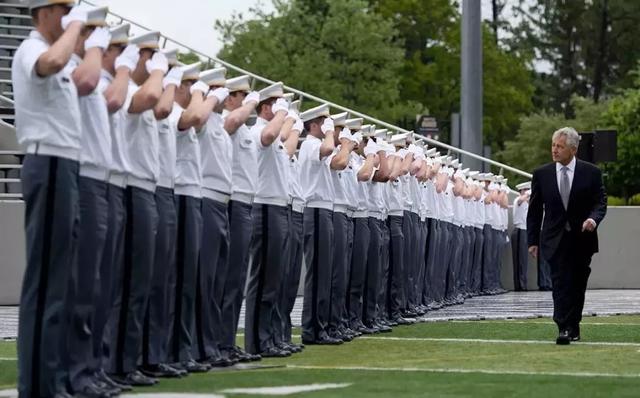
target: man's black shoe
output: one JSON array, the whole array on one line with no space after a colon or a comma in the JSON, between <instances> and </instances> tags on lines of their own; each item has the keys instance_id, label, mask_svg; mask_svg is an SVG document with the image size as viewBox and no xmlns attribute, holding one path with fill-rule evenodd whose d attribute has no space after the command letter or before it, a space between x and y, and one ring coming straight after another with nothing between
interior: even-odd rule
<instances>
[{"instance_id":1,"label":"man's black shoe","mask_svg":"<svg viewBox=\"0 0 640 398\"><path fill-rule=\"evenodd\" d=\"M567 330L564 330L560 332L556 340L556 344L559 345L569 345L571 341L571 339Z\"/></svg>"},{"instance_id":2,"label":"man's black shoe","mask_svg":"<svg viewBox=\"0 0 640 398\"><path fill-rule=\"evenodd\" d=\"M113 396L121 394L121 390L117 389L113 389L107 388L103 382L101 386L96 383L91 383L76 391L75 392L74 397L85 398L109 398Z\"/></svg>"},{"instance_id":3,"label":"man's black shoe","mask_svg":"<svg viewBox=\"0 0 640 398\"><path fill-rule=\"evenodd\" d=\"M331 337L327 336L325 337L319 338L316 340L303 340L303 344L308 345L338 345L343 344L342 340L335 339Z\"/></svg>"},{"instance_id":4,"label":"man's black shoe","mask_svg":"<svg viewBox=\"0 0 640 398\"><path fill-rule=\"evenodd\" d=\"M413 319L407 319L403 317L398 317L392 320L399 325L408 325L416 323L417 322Z\"/></svg>"},{"instance_id":5,"label":"man's black shoe","mask_svg":"<svg viewBox=\"0 0 640 398\"><path fill-rule=\"evenodd\" d=\"M54 398L72 398L74 397L70 394L66 392L57 392L54 396Z\"/></svg>"},{"instance_id":6,"label":"man's black shoe","mask_svg":"<svg viewBox=\"0 0 640 398\"><path fill-rule=\"evenodd\" d=\"M266 350L265 350L260 353L261 357L266 358L279 358L288 357L292 354L288 351L284 351L276 347L271 347Z\"/></svg>"},{"instance_id":7,"label":"man's black shoe","mask_svg":"<svg viewBox=\"0 0 640 398\"><path fill-rule=\"evenodd\" d=\"M581 337L580 336L580 328L579 326L575 326L568 329L569 336L572 342L573 341L580 341Z\"/></svg>"},{"instance_id":8,"label":"man's black shoe","mask_svg":"<svg viewBox=\"0 0 640 398\"><path fill-rule=\"evenodd\" d=\"M178 363L180 364L171 365L177 369L181 369L186 371L189 373L205 373L209 371L212 367L207 363L200 363L193 360L189 360Z\"/></svg>"},{"instance_id":9,"label":"man's black shoe","mask_svg":"<svg viewBox=\"0 0 640 398\"><path fill-rule=\"evenodd\" d=\"M115 374L110 376L114 381L118 383L132 386L141 387L152 386L158 383L158 379L151 378L144 375L140 371L135 371L130 373L124 374Z\"/></svg>"},{"instance_id":10,"label":"man's black shoe","mask_svg":"<svg viewBox=\"0 0 640 398\"><path fill-rule=\"evenodd\" d=\"M119 389L124 392L132 391L134 389L130 385L118 383L111 379L104 371L105 370L101 370L95 374L95 379L104 383L109 387L115 389Z\"/></svg>"},{"instance_id":11,"label":"man's black shoe","mask_svg":"<svg viewBox=\"0 0 640 398\"><path fill-rule=\"evenodd\" d=\"M140 367L140 371L144 374L150 377L157 378L179 378L183 376L183 372L164 364L158 364L156 365L148 365Z\"/></svg>"},{"instance_id":12,"label":"man's black shoe","mask_svg":"<svg viewBox=\"0 0 640 398\"><path fill-rule=\"evenodd\" d=\"M357 329L359 332L365 335L367 335L379 333L380 332L376 329L363 325Z\"/></svg>"},{"instance_id":13,"label":"man's black shoe","mask_svg":"<svg viewBox=\"0 0 640 398\"><path fill-rule=\"evenodd\" d=\"M379 329L380 333L387 333L392 331L392 328L381 323L376 323L375 326L376 327Z\"/></svg>"}]
</instances>

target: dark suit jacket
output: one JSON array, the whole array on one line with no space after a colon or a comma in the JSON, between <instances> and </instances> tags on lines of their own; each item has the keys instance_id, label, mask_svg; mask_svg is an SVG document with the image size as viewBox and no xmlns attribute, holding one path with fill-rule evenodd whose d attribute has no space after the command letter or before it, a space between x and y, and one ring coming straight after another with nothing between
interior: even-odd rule
<instances>
[{"instance_id":1,"label":"dark suit jacket","mask_svg":"<svg viewBox=\"0 0 640 398\"><path fill-rule=\"evenodd\" d=\"M529 246L539 246L543 256L547 260L553 257L557 250L564 232L567 221L571 228L571 233L576 235L580 248L585 250L584 254L591 256L598 251L598 242L597 231L591 232L582 232L582 225L586 219L591 218L599 225L605 216L607 208L607 201L601 172L596 166L577 159L567 211L564 207L559 191L555 162L543 166L534 171L532 182L532 191L527 219L528 242Z\"/></svg>"}]
</instances>

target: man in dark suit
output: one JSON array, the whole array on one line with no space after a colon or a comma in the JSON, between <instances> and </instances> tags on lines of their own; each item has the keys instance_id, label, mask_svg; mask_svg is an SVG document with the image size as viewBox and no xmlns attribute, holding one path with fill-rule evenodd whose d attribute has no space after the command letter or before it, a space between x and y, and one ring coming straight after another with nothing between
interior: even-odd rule
<instances>
[{"instance_id":1,"label":"man in dark suit","mask_svg":"<svg viewBox=\"0 0 640 398\"><path fill-rule=\"evenodd\" d=\"M564 127L553 134L552 152L553 162L537 169L533 174L530 206L527 221L529 252L537 258L539 250L550 265L553 289L554 313L553 318L559 329L556 344L567 344L580 339L579 325L583 308L592 255L598 251L598 239L596 229L606 215L606 195L600 170L595 166L575 158L580 138L574 128Z\"/></svg>"}]
</instances>

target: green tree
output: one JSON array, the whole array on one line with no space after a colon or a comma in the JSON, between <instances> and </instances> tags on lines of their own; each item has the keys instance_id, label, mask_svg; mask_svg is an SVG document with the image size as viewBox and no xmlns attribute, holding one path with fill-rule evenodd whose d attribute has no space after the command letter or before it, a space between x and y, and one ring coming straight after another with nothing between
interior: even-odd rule
<instances>
[{"instance_id":1,"label":"green tree","mask_svg":"<svg viewBox=\"0 0 640 398\"><path fill-rule=\"evenodd\" d=\"M183 53L179 52L177 56L178 60L182 63L187 65L202 61L201 60L201 58L195 53L191 51L187 53Z\"/></svg>"},{"instance_id":2,"label":"green tree","mask_svg":"<svg viewBox=\"0 0 640 398\"><path fill-rule=\"evenodd\" d=\"M288 85L380 118L393 121L414 115L420 109L417 105L401 98L399 89L402 66L402 44L390 20L370 10L364 0L288 1L276 1L274 3L275 13L266 13L259 9L253 10L253 17L247 20L238 14L228 21L216 21L216 27L222 34L225 45L219 54L220 58L274 80L282 80Z\"/></svg>"}]
</instances>

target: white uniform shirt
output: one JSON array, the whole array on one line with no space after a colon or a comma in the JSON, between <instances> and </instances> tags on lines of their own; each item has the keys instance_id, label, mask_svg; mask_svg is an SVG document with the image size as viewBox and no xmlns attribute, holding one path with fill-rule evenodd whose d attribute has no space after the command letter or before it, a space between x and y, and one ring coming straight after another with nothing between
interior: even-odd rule
<instances>
[{"instance_id":1,"label":"white uniform shirt","mask_svg":"<svg viewBox=\"0 0 640 398\"><path fill-rule=\"evenodd\" d=\"M261 133L267 123L265 122L255 130L260 132L256 136L258 151L258 181L256 193L254 201L257 203L281 206L287 206L290 199L289 183L290 177L290 159L282 140L278 137L268 146L263 146L260 139Z\"/></svg>"},{"instance_id":2,"label":"white uniform shirt","mask_svg":"<svg viewBox=\"0 0 640 398\"><path fill-rule=\"evenodd\" d=\"M403 203L403 210L407 211L411 211L414 204L414 199L411 192L410 181L413 177L408 173L399 177L401 188L401 199Z\"/></svg>"},{"instance_id":3,"label":"white uniform shirt","mask_svg":"<svg viewBox=\"0 0 640 398\"><path fill-rule=\"evenodd\" d=\"M17 139L22 148L29 153L35 153L36 147L39 154L61 157L77 161L79 156L81 128L81 120L77 89L72 78L72 69L71 62L57 74L42 78L37 74L36 65L40 56L51 47L38 31L34 30L29 35L20 45L14 55L12 63L12 78L15 106L15 116Z\"/></svg>"},{"instance_id":4,"label":"white uniform shirt","mask_svg":"<svg viewBox=\"0 0 640 398\"><path fill-rule=\"evenodd\" d=\"M295 155L290 158L289 165L290 167L289 190L292 201L298 204L304 204L304 193L300 181L300 163L296 155Z\"/></svg>"},{"instance_id":5,"label":"white uniform shirt","mask_svg":"<svg viewBox=\"0 0 640 398\"><path fill-rule=\"evenodd\" d=\"M434 182L430 179L425 182L424 194L425 212L426 217L431 218L437 218L436 213L436 205L435 201L436 189Z\"/></svg>"},{"instance_id":6,"label":"white uniform shirt","mask_svg":"<svg viewBox=\"0 0 640 398\"><path fill-rule=\"evenodd\" d=\"M331 156L320 159L320 148L323 142L314 136L308 135L302 144L299 153L299 157L301 174L301 182L307 207L333 210L333 203L335 195L333 184L331 179L330 164Z\"/></svg>"},{"instance_id":7,"label":"white uniform shirt","mask_svg":"<svg viewBox=\"0 0 640 398\"><path fill-rule=\"evenodd\" d=\"M486 197L486 193L483 191L480 199L476 203L475 211L476 219L476 227L482 229L483 229L485 224L487 224L486 215L486 210L487 206L483 203Z\"/></svg>"},{"instance_id":8,"label":"white uniform shirt","mask_svg":"<svg viewBox=\"0 0 640 398\"><path fill-rule=\"evenodd\" d=\"M348 167L343 170L335 170L331 169L331 178L334 190L334 205L345 206L349 206L349 201L347 195L345 184L343 179L348 177L346 175ZM341 146L339 145L335 148L330 160L334 157L339 153Z\"/></svg>"},{"instance_id":9,"label":"white uniform shirt","mask_svg":"<svg viewBox=\"0 0 640 398\"><path fill-rule=\"evenodd\" d=\"M108 115L111 139L111 159L110 170L115 173L122 175L130 174L131 168L127 155L125 139L125 125L127 110L124 106L115 112ZM107 89L112 82L114 78L109 72L102 69L99 87L102 92Z\"/></svg>"},{"instance_id":10,"label":"white uniform shirt","mask_svg":"<svg viewBox=\"0 0 640 398\"><path fill-rule=\"evenodd\" d=\"M384 216L386 209L386 203L383 196L383 192L385 188L385 183L378 182L374 181L367 182L368 194L368 210L370 214L373 212L379 213Z\"/></svg>"},{"instance_id":11,"label":"white uniform shirt","mask_svg":"<svg viewBox=\"0 0 640 398\"><path fill-rule=\"evenodd\" d=\"M364 165L365 163L365 159L352 151L351 156L351 162L353 169L354 178L351 182L350 197L353 196L352 201L353 199L352 205L355 206L355 210L361 212L368 210L368 182L358 181L358 174Z\"/></svg>"},{"instance_id":12,"label":"white uniform shirt","mask_svg":"<svg viewBox=\"0 0 640 398\"><path fill-rule=\"evenodd\" d=\"M152 108L139 114L134 114L127 111L125 123L125 131L127 155L131 166L131 172L128 178L128 185L133 186L149 191L155 191L155 186L159 177L159 140L158 127L153 110ZM129 110L133 97L139 88L133 81L130 81L126 100L124 105L125 109Z\"/></svg>"},{"instance_id":13,"label":"white uniform shirt","mask_svg":"<svg viewBox=\"0 0 640 398\"><path fill-rule=\"evenodd\" d=\"M465 200L462 196L458 196L452 195L453 223L459 226L463 226L465 221L465 211L464 204Z\"/></svg>"},{"instance_id":14,"label":"white uniform shirt","mask_svg":"<svg viewBox=\"0 0 640 398\"><path fill-rule=\"evenodd\" d=\"M403 212L405 209L405 202L403 198L404 192L404 187L400 177L395 180L387 182L385 185L385 190L388 214L394 216L403 216Z\"/></svg>"},{"instance_id":15,"label":"white uniform shirt","mask_svg":"<svg viewBox=\"0 0 640 398\"><path fill-rule=\"evenodd\" d=\"M447 187L443 194L442 211L443 209L442 218L443 220L450 223L453 223L454 219L453 198L454 200L453 188L453 184L449 179Z\"/></svg>"},{"instance_id":16,"label":"white uniform shirt","mask_svg":"<svg viewBox=\"0 0 640 398\"><path fill-rule=\"evenodd\" d=\"M232 195L237 194L248 198L244 202L252 201L256 191L258 175L257 144L255 131L243 124L238 129L231 137L233 149L232 164L233 164L232 175ZM233 200L239 200L234 197Z\"/></svg>"},{"instance_id":17,"label":"white uniform shirt","mask_svg":"<svg viewBox=\"0 0 640 398\"><path fill-rule=\"evenodd\" d=\"M361 166L358 166L357 160L358 156L352 152L349 154L349 160L346 168L340 172L340 180L343 185L348 209L353 211L357 210L358 194L359 196L358 187L357 173Z\"/></svg>"},{"instance_id":18,"label":"white uniform shirt","mask_svg":"<svg viewBox=\"0 0 640 398\"><path fill-rule=\"evenodd\" d=\"M231 138L224 128L224 121L222 115L216 112L212 112L206 124L206 129L198 135L201 150L202 172L202 185L207 189L230 195L232 187L232 164L233 146Z\"/></svg>"},{"instance_id":19,"label":"white uniform shirt","mask_svg":"<svg viewBox=\"0 0 640 398\"><path fill-rule=\"evenodd\" d=\"M173 109L169 119L170 124L175 133L176 141L176 165L175 186L174 190L177 195L184 195L198 198L202 197L201 189L202 185L202 175L201 154L199 138L195 128L190 128L181 132L178 128L178 124L184 110L180 105L174 103ZM205 134L203 130L200 134Z\"/></svg>"},{"instance_id":20,"label":"white uniform shirt","mask_svg":"<svg viewBox=\"0 0 640 398\"><path fill-rule=\"evenodd\" d=\"M104 90L99 84L95 90L88 95L79 97L79 107L81 115L81 119L82 133L80 139L81 144L79 173L81 176L103 181L107 181L111 162L111 136L109 132L109 120L106 99L102 93ZM73 54L70 61L70 67L74 70L79 66L82 60L77 54Z\"/></svg>"},{"instance_id":21,"label":"white uniform shirt","mask_svg":"<svg viewBox=\"0 0 640 398\"><path fill-rule=\"evenodd\" d=\"M159 176L157 185L166 188L173 189L175 184L177 151L177 123L170 117L158 121L159 152ZM172 113L176 111L176 103L173 108Z\"/></svg>"}]
</instances>

